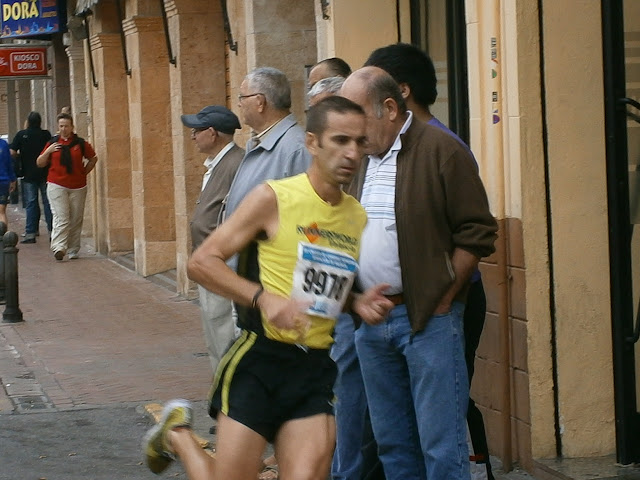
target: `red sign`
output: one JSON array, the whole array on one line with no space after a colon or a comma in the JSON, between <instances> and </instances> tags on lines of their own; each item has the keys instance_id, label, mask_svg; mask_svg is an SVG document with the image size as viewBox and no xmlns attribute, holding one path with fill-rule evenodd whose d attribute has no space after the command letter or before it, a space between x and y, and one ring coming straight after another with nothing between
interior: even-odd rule
<instances>
[{"instance_id":1,"label":"red sign","mask_svg":"<svg viewBox=\"0 0 640 480\"><path fill-rule=\"evenodd\" d=\"M9 46L11 47L0 46L0 77L35 77L48 75L47 54L47 47L19 47Z\"/></svg>"}]
</instances>

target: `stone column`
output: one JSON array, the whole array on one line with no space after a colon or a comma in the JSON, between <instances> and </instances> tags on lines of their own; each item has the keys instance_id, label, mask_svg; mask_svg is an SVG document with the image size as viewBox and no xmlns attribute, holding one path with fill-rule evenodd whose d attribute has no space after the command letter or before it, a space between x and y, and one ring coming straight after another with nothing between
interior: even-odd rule
<instances>
[{"instance_id":1,"label":"stone column","mask_svg":"<svg viewBox=\"0 0 640 480\"><path fill-rule=\"evenodd\" d=\"M169 65L162 20L159 16L135 16L124 21L124 25L132 77L128 81L133 207L134 243L136 272L146 276L172 269L176 267L175 242L175 224L173 168L170 115Z\"/></svg>"},{"instance_id":2,"label":"stone column","mask_svg":"<svg viewBox=\"0 0 640 480\"><path fill-rule=\"evenodd\" d=\"M19 128L20 129L24 128L24 124L27 117L31 110L31 86L29 80L18 80L15 82L16 88L16 121Z\"/></svg>"},{"instance_id":3,"label":"stone column","mask_svg":"<svg viewBox=\"0 0 640 480\"><path fill-rule=\"evenodd\" d=\"M85 80L84 47L85 41L72 41L72 44L66 48L69 64L69 77L70 105L76 132L79 136L86 139L90 142L94 141L89 134L88 113L88 105L87 88ZM88 188L84 214L83 231L83 236L93 236L95 192L95 174L91 173L87 179L87 184Z\"/></svg>"},{"instance_id":4,"label":"stone column","mask_svg":"<svg viewBox=\"0 0 640 480\"><path fill-rule=\"evenodd\" d=\"M49 113L53 121L63 106L70 105L69 68L69 63L65 49L60 37L54 36L53 44L50 50L51 55L50 60L52 64L52 70L53 78L52 87L53 107Z\"/></svg>"},{"instance_id":5,"label":"stone column","mask_svg":"<svg viewBox=\"0 0 640 480\"><path fill-rule=\"evenodd\" d=\"M306 81L305 66L316 63L317 56L314 2L308 1L298 1L294 6L290 0L251 0L246 3L246 30L247 70L262 66L271 66L282 70L291 82L292 92L292 110L298 120L303 122L306 99Z\"/></svg>"},{"instance_id":6,"label":"stone column","mask_svg":"<svg viewBox=\"0 0 640 480\"><path fill-rule=\"evenodd\" d=\"M84 138L89 138L88 99L87 87L85 81L84 41L73 41L72 45L66 48L66 53L69 59L70 103L71 111L74 119L74 123L77 133Z\"/></svg>"},{"instance_id":7,"label":"stone column","mask_svg":"<svg viewBox=\"0 0 640 480\"><path fill-rule=\"evenodd\" d=\"M120 34L114 33L99 33L92 36L90 41L98 85L91 95L93 143L98 157L98 162L95 169L96 214L94 226L96 248L100 253L111 256L134 249L133 230L133 212L131 188L131 166L129 126L127 82L121 50Z\"/></svg>"},{"instance_id":8,"label":"stone column","mask_svg":"<svg viewBox=\"0 0 640 480\"><path fill-rule=\"evenodd\" d=\"M43 114L45 109L45 104L46 100L45 91L46 80L30 80L31 94L31 110L34 111L39 112L43 118L43 125L46 119L45 119Z\"/></svg>"},{"instance_id":9,"label":"stone column","mask_svg":"<svg viewBox=\"0 0 640 480\"><path fill-rule=\"evenodd\" d=\"M8 108L7 81L2 81L0 84L0 131L9 133ZM9 137L9 141L11 141L13 137Z\"/></svg>"},{"instance_id":10,"label":"stone column","mask_svg":"<svg viewBox=\"0 0 640 480\"><path fill-rule=\"evenodd\" d=\"M178 293L189 295L190 283L186 274L186 265L191 252L191 244L189 222L201 188L202 176L204 172L203 163L205 156L198 152L190 136L190 131L182 125L180 115L186 113L195 113L207 105L226 105L224 28L219 3L205 0L165 0L174 55L176 56L176 66L169 66L171 98L171 133L173 145L176 237L176 272Z\"/></svg>"},{"instance_id":11,"label":"stone column","mask_svg":"<svg viewBox=\"0 0 640 480\"><path fill-rule=\"evenodd\" d=\"M16 82L13 80L9 80L6 82L7 102L7 114L8 134L10 139L13 139L13 137L21 128L21 127L17 120L16 93Z\"/></svg>"}]
</instances>

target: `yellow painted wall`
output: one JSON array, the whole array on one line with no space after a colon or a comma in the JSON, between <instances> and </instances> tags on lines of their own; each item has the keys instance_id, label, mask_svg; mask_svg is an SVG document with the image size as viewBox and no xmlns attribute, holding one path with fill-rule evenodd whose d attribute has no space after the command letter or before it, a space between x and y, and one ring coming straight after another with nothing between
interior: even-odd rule
<instances>
[{"instance_id":1,"label":"yellow painted wall","mask_svg":"<svg viewBox=\"0 0 640 480\"><path fill-rule=\"evenodd\" d=\"M318 46L319 59L337 56L347 61L353 70L360 68L372 51L376 48L390 44L398 41L398 28L396 20L396 0L336 0L331 2L327 12L330 19L323 19L320 10L316 7L316 21L319 25L318 32L324 32L324 36L319 35Z\"/></svg>"},{"instance_id":2,"label":"yellow painted wall","mask_svg":"<svg viewBox=\"0 0 640 480\"><path fill-rule=\"evenodd\" d=\"M512 230L506 231L509 263L513 266L513 246L522 248L524 257L521 267L509 269L508 296L519 300L510 304L512 395L514 401L511 410L512 422L513 456L523 462L536 458L554 456L556 451L554 420L553 377L551 357L551 331L545 181L540 84L538 12L536 2L483 0L467 3L470 118L472 146L481 166L481 171L495 216L508 219L507 225L521 225L522 237L514 237ZM489 431L492 445L499 444L499 432Z\"/></svg>"},{"instance_id":3,"label":"yellow painted wall","mask_svg":"<svg viewBox=\"0 0 640 480\"><path fill-rule=\"evenodd\" d=\"M566 456L610 454L614 449L613 387L612 383L604 142L602 91L602 61L599 4L588 0L544 1L544 58L550 173L551 233L547 232L543 115L541 104L540 38L537 3L525 0L467 0L471 140L490 199L493 212L499 219L522 221L523 266L509 274L511 302L515 291L524 288L524 305L509 305L514 327L525 328L526 370L513 369L512 397L517 404L524 390L528 398L529 406L513 405L512 440L526 444L534 458L551 457L556 453L554 421L550 288L554 288L557 328L559 408L563 451ZM317 8L319 56L342 56L356 69L374 48L398 41L395 2L377 0L368 2L333 1L328 20L323 20ZM550 277L547 235L552 234L553 286ZM584 11L579 17L567 17L566 11ZM499 63L491 63L494 49ZM511 351L514 360L522 352ZM514 282L515 272L523 279ZM500 117L494 124L494 113Z\"/></svg>"},{"instance_id":4,"label":"yellow painted wall","mask_svg":"<svg viewBox=\"0 0 640 480\"><path fill-rule=\"evenodd\" d=\"M603 75L600 3L590 0L544 0L543 5L545 75L553 252L556 317L559 409L563 455L570 457L605 455L615 451L613 384L609 278L603 85ZM567 11L581 13L567 18Z\"/></svg>"}]
</instances>

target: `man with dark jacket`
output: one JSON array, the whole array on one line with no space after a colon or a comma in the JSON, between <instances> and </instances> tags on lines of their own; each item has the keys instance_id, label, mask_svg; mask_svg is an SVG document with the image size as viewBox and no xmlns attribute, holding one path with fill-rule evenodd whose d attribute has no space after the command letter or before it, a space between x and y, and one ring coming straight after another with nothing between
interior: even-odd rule
<instances>
[{"instance_id":1,"label":"man with dark jacket","mask_svg":"<svg viewBox=\"0 0 640 480\"><path fill-rule=\"evenodd\" d=\"M377 67L364 67L350 76L343 85L341 94L362 106L367 116L367 157L348 191L361 200L369 219L363 235L358 279L360 288L367 289L373 283L388 283L387 297L396 305L382 324L362 325L356 332L356 347L362 371L372 424L387 479L469 479L466 415L469 387L464 355L463 316L469 280L480 259L493 253L498 225L490 212L485 191L470 153L455 139L440 129L416 120L407 108L399 86L388 73Z\"/></svg>"},{"instance_id":2,"label":"man with dark jacket","mask_svg":"<svg viewBox=\"0 0 640 480\"><path fill-rule=\"evenodd\" d=\"M431 109L437 98L437 81L435 67L431 59L426 53L416 46L404 43L397 43L376 49L369 57L364 65L380 67L390 74L399 85L408 108L412 111L415 119L439 128L455 138L465 149L469 148L463 141L432 114ZM486 298L480 273L477 269L471 278L464 314L465 358L470 385L474 372L475 355L479 344L485 321L486 311ZM486 479L493 480L485 429L482 414L471 397L468 404L467 420L473 452L470 457L470 466L476 480Z\"/></svg>"},{"instance_id":3,"label":"man with dark jacket","mask_svg":"<svg viewBox=\"0 0 640 480\"><path fill-rule=\"evenodd\" d=\"M201 191L190 224L193 249L197 249L207 236L217 228L222 205L245 152L235 144L233 139L235 130L241 128L238 118L234 113L222 106L206 106L197 114L180 116L184 125L191 128L191 137L200 152L207 155L204 165L207 169L204 174ZM226 349L235 337L235 329L233 321L231 301L199 286L199 297L204 334L210 360L214 373Z\"/></svg>"},{"instance_id":4,"label":"man with dark jacket","mask_svg":"<svg viewBox=\"0 0 640 480\"><path fill-rule=\"evenodd\" d=\"M21 243L36 243L36 239L39 229L39 223L41 212L39 203L38 192L41 195L47 227L50 235L52 230L52 215L46 191L47 185L47 176L48 168L39 168L36 164L36 160L51 137L50 131L41 129L41 115L33 110L27 117L27 128L18 132L10 145L10 153L21 165L23 179L22 183L24 191L26 207L26 221L25 236Z\"/></svg>"}]
</instances>

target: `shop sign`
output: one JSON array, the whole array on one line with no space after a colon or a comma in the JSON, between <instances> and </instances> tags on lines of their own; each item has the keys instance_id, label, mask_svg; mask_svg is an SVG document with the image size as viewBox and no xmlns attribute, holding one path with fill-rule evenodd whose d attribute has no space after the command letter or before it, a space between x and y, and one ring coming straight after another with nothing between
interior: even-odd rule
<instances>
[{"instance_id":1,"label":"shop sign","mask_svg":"<svg viewBox=\"0 0 640 480\"><path fill-rule=\"evenodd\" d=\"M4 77L9 77L9 79L13 79L17 77L38 77L47 76L48 72L47 51L47 47L26 47L0 46L0 79Z\"/></svg>"},{"instance_id":2,"label":"shop sign","mask_svg":"<svg viewBox=\"0 0 640 480\"><path fill-rule=\"evenodd\" d=\"M1 26L1 32L0 37L5 38L28 37L32 37L40 35L49 35L60 31L60 21L58 9L58 0L0 0Z\"/></svg>"}]
</instances>

